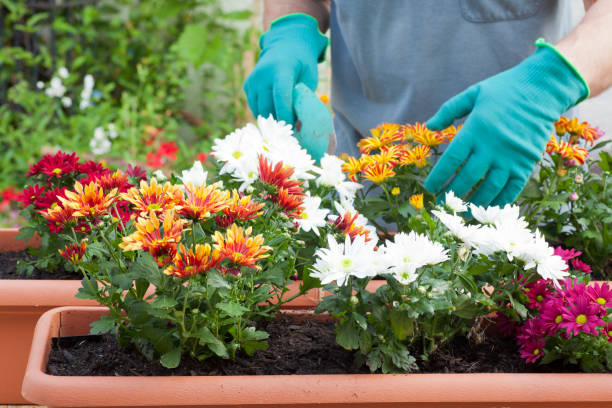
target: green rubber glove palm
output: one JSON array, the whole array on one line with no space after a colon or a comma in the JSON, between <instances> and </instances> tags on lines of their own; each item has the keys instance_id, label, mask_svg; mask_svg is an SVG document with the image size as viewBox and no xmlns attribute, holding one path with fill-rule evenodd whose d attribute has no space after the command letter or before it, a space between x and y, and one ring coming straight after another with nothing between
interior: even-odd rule
<instances>
[{"instance_id":1,"label":"green rubber glove palm","mask_svg":"<svg viewBox=\"0 0 612 408\"><path fill-rule=\"evenodd\" d=\"M261 52L260 57L255 67L245 82L244 88L249 106L254 115L267 117L271 114L278 120L282 120L289 124L294 125L295 121L293 110L293 91L296 84L303 83L314 91L318 82L317 63L323 58L325 49L328 43L328 38L319 32L317 19L305 14L291 14L273 21L270 28L260 39Z\"/></svg>"},{"instance_id":2,"label":"green rubber glove palm","mask_svg":"<svg viewBox=\"0 0 612 408\"><path fill-rule=\"evenodd\" d=\"M294 110L297 116L296 129L295 135L299 143L313 158L318 164L327 151L329 146L330 138L333 138L333 131L332 118L330 112L320 99L316 96L312 90L302 83L296 85L293 92Z\"/></svg>"},{"instance_id":3,"label":"green rubber glove palm","mask_svg":"<svg viewBox=\"0 0 612 408\"><path fill-rule=\"evenodd\" d=\"M474 85L447 101L427 123L427 127L433 130L440 130L450 125L457 119L469 115L463 126L426 179L425 188L433 194L451 190L459 197L464 196L482 181L469 200L479 206L502 205L514 201L526 183L535 165L541 158L555 121L569 108L588 97L589 91L587 84L574 67L551 45L537 40L538 50L519 65ZM455 177L447 183L456 172Z\"/></svg>"}]
</instances>

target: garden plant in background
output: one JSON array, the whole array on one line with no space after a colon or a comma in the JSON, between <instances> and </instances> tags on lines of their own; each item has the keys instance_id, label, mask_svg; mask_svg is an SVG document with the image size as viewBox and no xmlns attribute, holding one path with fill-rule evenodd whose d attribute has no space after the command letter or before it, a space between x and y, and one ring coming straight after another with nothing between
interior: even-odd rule
<instances>
[{"instance_id":1,"label":"garden plant in background","mask_svg":"<svg viewBox=\"0 0 612 408\"><path fill-rule=\"evenodd\" d=\"M602 136L603 131L575 118L570 119L562 117L555 125L556 134L551 136L546 148L546 152L538 169L528 183L517 201L526 219L533 228L539 228L548 240L566 247L573 247L583 252L584 260L592 266L596 278L607 280L612 279L612 268L610 255L612 251L612 212L612 190L606 185L610 179L612 158L608 152L598 150L609 142L594 143Z\"/></svg>"}]
</instances>

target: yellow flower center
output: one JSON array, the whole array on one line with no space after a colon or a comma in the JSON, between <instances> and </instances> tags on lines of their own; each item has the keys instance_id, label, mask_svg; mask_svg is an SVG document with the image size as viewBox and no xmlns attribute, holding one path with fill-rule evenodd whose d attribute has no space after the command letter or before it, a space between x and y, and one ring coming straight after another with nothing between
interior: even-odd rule
<instances>
[{"instance_id":1,"label":"yellow flower center","mask_svg":"<svg viewBox=\"0 0 612 408\"><path fill-rule=\"evenodd\" d=\"M159 204L157 203L152 203L147 206L147 209L152 210L156 210L161 208Z\"/></svg>"},{"instance_id":2,"label":"yellow flower center","mask_svg":"<svg viewBox=\"0 0 612 408\"><path fill-rule=\"evenodd\" d=\"M59 174L63 171L59 168L56 168L52 170L52 173L57 174Z\"/></svg>"},{"instance_id":3,"label":"yellow flower center","mask_svg":"<svg viewBox=\"0 0 612 408\"><path fill-rule=\"evenodd\" d=\"M352 264L352 260L348 259L343 259L341 262L341 264L343 268L347 268L351 266Z\"/></svg>"},{"instance_id":4,"label":"yellow flower center","mask_svg":"<svg viewBox=\"0 0 612 408\"><path fill-rule=\"evenodd\" d=\"M556 315L555 322L556 323L558 324L561 323L562 319L562 316L561 315L558 315L557 317Z\"/></svg>"},{"instance_id":5,"label":"yellow flower center","mask_svg":"<svg viewBox=\"0 0 612 408\"><path fill-rule=\"evenodd\" d=\"M576 323L581 324L585 324L587 322L587 318L586 315L582 314L581 314L576 317Z\"/></svg>"},{"instance_id":6,"label":"yellow flower center","mask_svg":"<svg viewBox=\"0 0 612 408\"><path fill-rule=\"evenodd\" d=\"M533 353L534 355L538 355L540 352L540 350L538 349L534 349Z\"/></svg>"},{"instance_id":7,"label":"yellow flower center","mask_svg":"<svg viewBox=\"0 0 612 408\"><path fill-rule=\"evenodd\" d=\"M303 211L300 215L301 218L304 219L308 219L308 215L307 212Z\"/></svg>"},{"instance_id":8,"label":"yellow flower center","mask_svg":"<svg viewBox=\"0 0 612 408\"><path fill-rule=\"evenodd\" d=\"M400 188L398 187L394 187L391 192L392 195L396 196L400 194Z\"/></svg>"},{"instance_id":9,"label":"yellow flower center","mask_svg":"<svg viewBox=\"0 0 612 408\"><path fill-rule=\"evenodd\" d=\"M606 303L606 299L600 297L596 299L596 302L601 305L605 305Z\"/></svg>"},{"instance_id":10,"label":"yellow flower center","mask_svg":"<svg viewBox=\"0 0 612 408\"><path fill-rule=\"evenodd\" d=\"M231 155L236 159L238 159L243 156L242 152L238 151L236 151Z\"/></svg>"},{"instance_id":11,"label":"yellow flower center","mask_svg":"<svg viewBox=\"0 0 612 408\"><path fill-rule=\"evenodd\" d=\"M542 302L543 298L543 296L541 295L537 295L536 298L537 302Z\"/></svg>"}]
</instances>

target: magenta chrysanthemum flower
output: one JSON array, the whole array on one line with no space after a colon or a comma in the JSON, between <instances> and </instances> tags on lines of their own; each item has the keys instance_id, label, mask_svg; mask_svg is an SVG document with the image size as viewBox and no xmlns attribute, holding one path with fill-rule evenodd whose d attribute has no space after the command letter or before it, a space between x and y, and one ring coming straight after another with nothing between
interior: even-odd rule
<instances>
[{"instance_id":1,"label":"magenta chrysanthemum flower","mask_svg":"<svg viewBox=\"0 0 612 408\"><path fill-rule=\"evenodd\" d=\"M543 326L541 319L537 318L533 318L527 320L522 327L519 328L516 337L523 342L540 339L546 335L546 331Z\"/></svg>"},{"instance_id":2,"label":"magenta chrysanthemum flower","mask_svg":"<svg viewBox=\"0 0 612 408\"><path fill-rule=\"evenodd\" d=\"M542 304L547 298L550 294L549 286L549 282L544 279L540 279L540 280L526 284L525 291L529 299L529 303L528 307L531 309L538 308L539 311Z\"/></svg>"},{"instance_id":3,"label":"magenta chrysanthemum flower","mask_svg":"<svg viewBox=\"0 0 612 408\"><path fill-rule=\"evenodd\" d=\"M608 322L607 324L603 326L602 331L602 335L603 333L606 337L607 335L608 342L612 343L612 322Z\"/></svg>"},{"instance_id":4,"label":"magenta chrysanthemum flower","mask_svg":"<svg viewBox=\"0 0 612 408\"><path fill-rule=\"evenodd\" d=\"M542 307L540 310L541 313L539 317L542 322L542 326L545 331L550 335L554 335L559 329L559 325L563 320L563 300L555 298L554 299L550 299L543 303Z\"/></svg>"},{"instance_id":5,"label":"magenta chrysanthemum flower","mask_svg":"<svg viewBox=\"0 0 612 408\"><path fill-rule=\"evenodd\" d=\"M544 355L543 350L545 343L544 339L532 339L522 343L519 350L521 357L526 360L527 363L533 363Z\"/></svg>"},{"instance_id":6,"label":"magenta chrysanthemum flower","mask_svg":"<svg viewBox=\"0 0 612 408\"><path fill-rule=\"evenodd\" d=\"M587 288L587 293L596 304L600 305L600 309L605 315L606 308L612 307L612 288L606 283L598 284L600 283L595 283Z\"/></svg>"},{"instance_id":7,"label":"magenta chrysanthemum flower","mask_svg":"<svg viewBox=\"0 0 612 408\"><path fill-rule=\"evenodd\" d=\"M581 272L589 274L593 272L592 271L591 267L587 264L578 259L572 259L571 262L572 268Z\"/></svg>"},{"instance_id":8,"label":"magenta chrysanthemum flower","mask_svg":"<svg viewBox=\"0 0 612 408\"><path fill-rule=\"evenodd\" d=\"M559 325L560 328L565 328L568 334L577 335L581 332L590 333L596 336L599 334L597 327L606 323L599 318L600 305L591 301L590 297L583 295L571 299L569 299L570 303L567 307L563 307L563 320Z\"/></svg>"},{"instance_id":9,"label":"magenta chrysanthemum flower","mask_svg":"<svg viewBox=\"0 0 612 408\"><path fill-rule=\"evenodd\" d=\"M583 283L579 283L576 278L572 279L573 278L567 278L562 283L561 296L571 298L582 296L586 295L586 285Z\"/></svg>"},{"instance_id":10,"label":"magenta chrysanthemum flower","mask_svg":"<svg viewBox=\"0 0 612 408\"><path fill-rule=\"evenodd\" d=\"M581 255L582 253L581 251L577 251L573 248L568 249L564 249L560 246L554 248L554 255L557 255L561 257L566 263L571 259L572 259Z\"/></svg>"}]
</instances>

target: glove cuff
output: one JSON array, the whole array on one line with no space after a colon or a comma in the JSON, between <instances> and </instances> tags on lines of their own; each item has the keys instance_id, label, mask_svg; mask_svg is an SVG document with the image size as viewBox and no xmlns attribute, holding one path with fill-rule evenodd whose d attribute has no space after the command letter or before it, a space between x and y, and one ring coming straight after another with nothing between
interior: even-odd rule
<instances>
[{"instance_id":1,"label":"glove cuff","mask_svg":"<svg viewBox=\"0 0 612 408\"><path fill-rule=\"evenodd\" d=\"M535 41L535 44L538 48L538 50L543 49L547 49L552 51L564 64L579 81L584 88L581 93L580 97L569 107L574 106L588 98L590 94L590 89L587 82L574 65L558 50L551 44L547 42L542 38L540 38Z\"/></svg>"},{"instance_id":2,"label":"glove cuff","mask_svg":"<svg viewBox=\"0 0 612 408\"><path fill-rule=\"evenodd\" d=\"M307 14L301 13L292 13L278 18L272 21L269 30L260 37L260 47L264 53L266 48L280 39L288 39L300 41L310 53L311 52L318 62L322 62L325 58L325 53L330 40L319 30L318 21L313 17Z\"/></svg>"}]
</instances>

